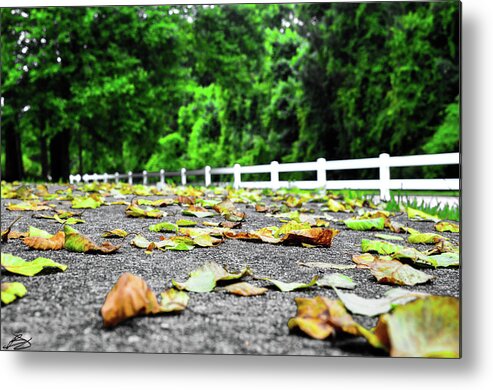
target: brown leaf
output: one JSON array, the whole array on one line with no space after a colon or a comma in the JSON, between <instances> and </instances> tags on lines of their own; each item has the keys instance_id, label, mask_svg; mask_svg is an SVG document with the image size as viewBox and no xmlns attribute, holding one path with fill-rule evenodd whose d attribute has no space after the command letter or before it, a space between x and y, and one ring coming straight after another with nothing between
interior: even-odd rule
<instances>
[{"instance_id":1,"label":"brown leaf","mask_svg":"<svg viewBox=\"0 0 493 390\"><path fill-rule=\"evenodd\" d=\"M238 282L240 283L235 283L224 287L226 291L233 294L243 296L252 296L264 294L269 289L261 287L260 288L252 285L246 282Z\"/></svg>"},{"instance_id":2,"label":"brown leaf","mask_svg":"<svg viewBox=\"0 0 493 390\"><path fill-rule=\"evenodd\" d=\"M109 327L114 326L127 319L138 315L156 313L160 311L156 297L143 279L130 273L123 273L120 277L107 296L101 310L101 314L103 318L103 323L105 327Z\"/></svg>"},{"instance_id":3,"label":"brown leaf","mask_svg":"<svg viewBox=\"0 0 493 390\"><path fill-rule=\"evenodd\" d=\"M29 248L39 250L59 250L63 248L65 241L65 234L63 231L59 231L54 236L50 238L34 237L27 237L22 240Z\"/></svg>"},{"instance_id":4,"label":"brown leaf","mask_svg":"<svg viewBox=\"0 0 493 390\"><path fill-rule=\"evenodd\" d=\"M193 197L182 196L178 196L177 198L177 202L181 204L195 205L195 198Z\"/></svg>"},{"instance_id":5,"label":"brown leaf","mask_svg":"<svg viewBox=\"0 0 493 390\"><path fill-rule=\"evenodd\" d=\"M284 244L306 244L313 245L330 247L332 242L333 237L339 233L339 231L334 229L320 228L312 228L310 229L306 229L295 231L288 232L280 241Z\"/></svg>"},{"instance_id":6,"label":"brown leaf","mask_svg":"<svg viewBox=\"0 0 493 390\"><path fill-rule=\"evenodd\" d=\"M219 223L219 225L220 227L233 229L237 228L241 228L242 224L240 223L242 222L240 222L223 221Z\"/></svg>"}]
</instances>

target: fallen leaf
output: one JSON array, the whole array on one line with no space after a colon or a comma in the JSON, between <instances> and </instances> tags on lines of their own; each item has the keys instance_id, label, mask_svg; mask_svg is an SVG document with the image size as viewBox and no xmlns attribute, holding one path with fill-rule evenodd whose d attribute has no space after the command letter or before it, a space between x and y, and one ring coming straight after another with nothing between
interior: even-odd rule
<instances>
[{"instance_id":1,"label":"fallen leaf","mask_svg":"<svg viewBox=\"0 0 493 390\"><path fill-rule=\"evenodd\" d=\"M184 205L184 204L191 205L195 204L195 200L196 199L185 196L178 196L176 202L181 204Z\"/></svg>"},{"instance_id":2,"label":"fallen leaf","mask_svg":"<svg viewBox=\"0 0 493 390\"><path fill-rule=\"evenodd\" d=\"M112 229L114 230L106 231L102 234L103 239L104 238L123 238L127 237L129 233L124 230L120 229Z\"/></svg>"},{"instance_id":3,"label":"fallen leaf","mask_svg":"<svg viewBox=\"0 0 493 390\"><path fill-rule=\"evenodd\" d=\"M127 319L138 315L156 313L160 311L160 307L154 294L143 279L130 273L126 272L120 276L116 283L107 295L104 303L101 309L101 314L103 318L103 325L106 327L112 327Z\"/></svg>"},{"instance_id":4,"label":"fallen leaf","mask_svg":"<svg viewBox=\"0 0 493 390\"><path fill-rule=\"evenodd\" d=\"M176 225L180 227L185 227L196 226L197 224L197 222L189 220L181 219L180 219L176 221Z\"/></svg>"},{"instance_id":5,"label":"fallen leaf","mask_svg":"<svg viewBox=\"0 0 493 390\"><path fill-rule=\"evenodd\" d=\"M431 221L436 223L440 221L440 218L436 215L431 215L419 210L418 210L408 207L406 210L409 219L419 221Z\"/></svg>"},{"instance_id":6,"label":"fallen leaf","mask_svg":"<svg viewBox=\"0 0 493 390\"><path fill-rule=\"evenodd\" d=\"M447 232L458 233L460 232L460 228L458 224L451 223L451 222L442 221L435 224L435 229L440 232Z\"/></svg>"},{"instance_id":7,"label":"fallen leaf","mask_svg":"<svg viewBox=\"0 0 493 390\"><path fill-rule=\"evenodd\" d=\"M246 214L235 207L233 202L229 199L227 199L213 206L213 209L219 213L224 216L227 221L236 222L240 222L245 220Z\"/></svg>"},{"instance_id":8,"label":"fallen leaf","mask_svg":"<svg viewBox=\"0 0 493 390\"><path fill-rule=\"evenodd\" d=\"M369 266L370 271L379 283L385 283L410 286L418 284L426 283L435 278L436 277L415 269L407 264L403 264L397 260L385 261L377 260L372 262Z\"/></svg>"},{"instance_id":9,"label":"fallen leaf","mask_svg":"<svg viewBox=\"0 0 493 390\"><path fill-rule=\"evenodd\" d=\"M127 208L125 212L127 216L135 218L159 218L164 217L165 213L157 209L148 208L144 209L143 209L138 206L134 204L130 204Z\"/></svg>"},{"instance_id":10,"label":"fallen leaf","mask_svg":"<svg viewBox=\"0 0 493 390\"><path fill-rule=\"evenodd\" d=\"M63 248L65 241L65 234L63 231L59 231L54 235L49 238L45 238L41 236L31 236L31 232L29 237L24 238L23 241L29 248L37 250L59 250Z\"/></svg>"},{"instance_id":11,"label":"fallen leaf","mask_svg":"<svg viewBox=\"0 0 493 390\"><path fill-rule=\"evenodd\" d=\"M423 296L424 294L405 290L401 288L397 288L395 289L391 289L386 292L382 298L365 298L352 293L344 293L336 289L335 290L339 298L347 309L353 313L372 317L381 314L389 312L390 310L398 305L404 304L408 302Z\"/></svg>"},{"instance_id":12,"label":"fallen leaf","mask_svg":"<svg viewBox=\"0 0 493 390\"><path fill-rule=\"evenodd\" d=\"M177 232L178 230L178 225L168 222L161 222L163 223L154 224L149 226L149 231L156 232Z\"/></svg>"},{"instance_id":13,"label":"fallen leaf","mask_svg":"<svg viewBox=\"0 0 493 390\"><path fill-rule=\"evenodd\" d=\"M26 295L27 291L26 287L22 283L18 282L1 282L1 302L6 305L11 303L17 299L17 298L21 298Z\"/></svg>"},{"instance_id":14,"label":"fallen leaf","mask_svg":"<svg viewBox=\"0 0 493 390\"><path fill-rule=\"evenodd\" d=\"M460 317L459 300L453 297L429 296L397 307L390 313L380 317L375 330L376 336L386 344L392 357L423 357L446 358L460 358Z\"/></svg>"},{"instance_id":15,"label":"fallen leaf","mask_svg":"<svg viewBox=\"0 0 493 390\"><path fill-rule=\"evenodd\" d=\"M21 275L28 276L33 276L39 273L45 268L57 268L64 272L67 268L66 265L55 262L51 259L39 257L31 261L27 261L19 257L6 253L1 253L1 266L9 272Z\"/></svg>"},{"instance_id":16,"label":"fallen leaf","mask_svg":"<svg viewBox=\"0 0 493 390\"><path fill-rule=\"evenodd\" d=\"M44 203L34 202L21 202L17 203L10 203L6 205L7 210L14 211L38 211L49 210L52 208L48 206L47 207Z\"/></svg>"},{"instance_id":17,"label":"fallen leaf","mask_svg":"<svg viewBox=\"0 0 493 390\"><path fill-rule=\"evenodd\" d=\"M311 337L317 339L322 340L339 331L356 336L363 336L373 346L377 348L385 348L381 341L371 332L358 323L349 315L340 301L336 300L331 300L325 297L318 296L314 298L294 298L297 305L297 316L289 319L288 324L289 329L298 328Z\"/></svg>"},{"instance_id":18,"label":"fallen leaf","mask_svg":"<svg viewBox=\"0 0 493 390\"><path fill-rule=\"evenodd\" d=\"M251 270L247 267L237 273L230 273L225 268L214 262L206 262L205 264L190 273L190 277L186 282L182 283L172 280L172 284L180 290L185 290L196 292L208 292L213 290L218 281L223 281L239 279L247 275L251 275Z\"/></svg>"},{"instance_id":19,"label":"fallen leaf","mask_svg":"<svg viewBox=\"0 0 493 390\"><path fill-rule=\"evenodd\" d=\"M401 223L387 219L385 223L385 227L387 227L391 232L398 233L400 233L419 234L420 232L410 227L406 226Z\"/></svg>"},{"instance_id":20,"label":"fallen leaf","mask_svg":"<svg viewBox=\"0 0 493 390\"><path fill-rule=\"evenodd\" d=\"M280 281L275 279L267 278L262 278L260 279L268 281L277 287L280 291L284 292L288 292L300 289L308 288L314 286L320 277L316 274L309 283L295 282L288 282L288 283Z\"/></svg>"},{"instance_id":21,"label":"fallen leaf","mask_svg":"<svg viewBox=\"0 0 493 390\"><path fill-rule=\"evenodd\" d=\"M173 199L160 199L154 200L142 199L138 199L136 202L137 205L142 205L156 207L165 207L171 205L175 203Z\"/></svg>"},{"instance_id":22,"label":"fallen leaf","mask_svg":"<svg viewBox=\"0 0 493 390\"><path fill-rule=\"evenodd\" d=\"M131 240L130 244L138 248L145 249L147 249L151 243L149 240L148 240L143 236L139 234L138 234Z\"/></svg>"},{"instance_id":23,"label":"fallen leaf","mask_svg":"<svg viewBox=\"0 0 493 390\"><path fill-rule=\"evenodd\" d=\"M362 239L361 246L362 252L376 252L381 255L389 255L397 259L404 259L412 261L414 264L435 267L437 266L436 260L414 248L411 248L389 243L385 241Z\"/></svg>"},{"instance_id":24,"label":"fallen leaf","mask_svg":"<svg viewBox=\"0 0 493 390\"><path fill-rule=\"evenodd\" d=\"M95 198L91 196L86 196L88 197L75 197L72 201L72 206L70 206L74 209L94 209L98 208L102 205L104 201L100 199L95 199Z\"/></svg>"},{"instance_id":25,"label":"fallen leaf","mask_svg":"<svg viewBox=\"0 0 493 390\"><path fill-rule=\"evenodd\" d=\"M316 281L316 285L322 287L331 287L347 289L353 289L356 287L356 283L349 277L343 274L339 273L333 273L325 275L320 279Z\"/></svg>"},{"instance_id":26,"label":"fallen leaf","mask_svg":"<svg viewBox=\"0 0 493 390\"><path fill-rule=\"evenodd\" d=\"M193 243L198 246L203 247L209 247L216 246L223 242L223 240L216 238L213 237L207 234L202 234L204 235L200 235L193 238Z\"/></svg>"},{"instance_id":27,"label":"fallen leaf","mask_svg":"<svg viewBox=\"0 0 493 390\"><path fill-rule=\"evenodd\" d=\"M433 244L446 240L446 238L440 235L433 233L420 233L418 234L413 234L409 235L407 240L409 243L416 244Z\"/></svg>"},{"instance_id":28,"label":"fallen leaf","mask_svg":"<svg viewBox=\"0 0 493 390\"><path fill-rule=\"evenodd\" d=\"M172 288L165 291L160 294L161 299L159 308L159 312L170 312L183 311L187 307L189 300L189 296L185 292L181 291Z\"/></svg>"},{"instance_id":29,"label":"fallen leaf","mask_svg":"<svg viewBox=\"0 0 493 390\"><path fill-rule=\"evenodd\" d=\"M385 218L377 218L375 219L348 219L344 220L345 225L349 228L353 230L361 231L376 230L384 230L385 226Z\"/></svg>"},{"instance_id":30,"label":"fallen leaf","mask_svg":"<svg viewBox=\"0 0 493 390\"><path fill-rule=\"evenodd\" d=\"M282 243L290 245L303 243L311 245L322 246L330 247L333 239L339 232L339 231L335 229L325 228L311 228L311 229L292 231L286 234L281 240Z\"/></svg>"},{"instance_id":31,"label":"fallen leaf","mask_svg":"<svg viewBox=\"0 0 493 390\"><path fill-rule=\"evenodd\" d=\"M428 257L433 260L433 261L436 265L436 267L456 267L460 266L460 257L459 253L448 252L437 255L432 255Z\"/></svg>"},{"instance_id":32,"label":"fallen leaf","mask_svg":"<svg viewBox=\"0 0 493 390\"><path fill-rule=\"evenodd\" d=\"M194 216L200 218L204 218L211 217L217 215L214 213L209 211L203 207L199 206L192 205L187 209L182 210L182 214L185 215L189 215Z\"/></svg>"},{"instance_id":33,"label":"fallen leaf","mask_svg":"<svg viewBox=\"0 0 493 390\"><path fill-rule=\"evenodd\" d=\"M223 221L219 223L219 225L220 227L230 229L241 228L242 225L241 222Z\"/></svg>"},{"instance_id":34,"label":"fallen leaf","mask_svg":"<svg viewBox=\"0 0 493 390\"><path fill-rule=\"evenodd\" d=\"M261 295L265 293L269 289L261 287L260 288L252 285L246 282L240 282L225 286L226 291L232 294L243 296L252 296Z\"/></svg>"},{"instance_id":35,"label":"fallen leaf","mask_svg":"<svg viewBox=\"0 0 493 390\"><path fill-rule=\"evenodd\" d=\"M65 241L64 248L70 251L74 252L93 253L106 254L110 254L115 252L121 247L113 245L109 242L104 242L99 246L86 236L82 234L75 229L69 226L64 226L65 237Z\"/></svg>"}]
</instances>

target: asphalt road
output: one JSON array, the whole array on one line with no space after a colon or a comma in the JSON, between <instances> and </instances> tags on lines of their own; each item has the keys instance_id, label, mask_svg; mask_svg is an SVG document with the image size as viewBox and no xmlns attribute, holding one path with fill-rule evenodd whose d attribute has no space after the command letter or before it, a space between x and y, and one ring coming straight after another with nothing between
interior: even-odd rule
<instances>
[{"instance_id":1,"label":"asphalt road","mask_svg":"<svg viewBox=\"0 0 493 390\"><path fill-rule=\"evenodd\" d=\"M374 237L375 232L357 232L338 225L341 233L336 236L331 248L308 248L257 243L228 239L221 245L211 248L196 248L190 252L170 251L155 251L150 255L145 255L143 250L130 246L129 239L117 253L109 255L94 255L69 252L65 250L48 252L29 250L20 240L11 240L2 246L2 252L14 254L30 260L42 255L69 266L65 272L44 273L33 277L23 277L2 272L2 281L21 281L28 288L28 295L1 309L1 345L8 343L14 333L20 332L33 338L31 350L44 351L74 351L231 354L351 356L387 356L384 352L371 348L363 338L339 336L322 341L311 339L297 332L290 332L287 326L288 319L296 314L295 297L313 297L319 295L336 298L336 294L329 288L316 287L294 292L279 292L272 286L264 296L250 297L237 297L219 289L209 293L190 293L189 309L181 313L133 318L112 329L105 329L99 312L106 295L123 272L130 272L143 278L156 294L171 286L171 279L185 280L190 272L207 261L213 260L232 271L239 270L247 265L257 274L285 281L309 281L313 275L331 272L341 272L351 277L358 284L353 293L369 298L380 297L393 286L377 284L368 270L358 269L324 271L300 266L298 262L317 261L352 265L351 256L360 252L361 239ZM124 212L126 205L113 205L85 211L83 217L87 223L74 226L99 244L104 241L101 237L102 231L121 228L131 232L142 232L149 239L157 239L159 233L150 233L146 228L157 220L128 218ZM427 284L407 288L436 295L460 296L460 270L451 268L424 271L437 277ZM15 225L15 230L25 230L31 225L54 233L60 225L49 220L30 219L32 212L11 212L5 210L5 203L17 201L1 199L2 214L1 223L3 230L19 215L25 216ZM237 206L248 214L241 230L251 230L266 226L282 224L275 218L267 217L244 205ZM409 222L404 215L396 218L422 231L433 232L433 222ZM163 209L169 213L178 213L161 219L172 222L180 218L203 220L181 215L179 206L170 206ZM355 319L367 327L375 326L377 318L354 315ZM249 281L258 286L267 286L268 282L256 280ZM333 217L348 218L344 213L330 213ZM69 210L70 202L60 202L59 206ZM309 203L308 207L318 210L321 205ZM220 222L222 217L218 216L206 220ZM445 234L457 241L458 234ZM109 239L116 244L119 239ZM417 244L418 249L426 248Z\"/></svg>"}]
</instances>

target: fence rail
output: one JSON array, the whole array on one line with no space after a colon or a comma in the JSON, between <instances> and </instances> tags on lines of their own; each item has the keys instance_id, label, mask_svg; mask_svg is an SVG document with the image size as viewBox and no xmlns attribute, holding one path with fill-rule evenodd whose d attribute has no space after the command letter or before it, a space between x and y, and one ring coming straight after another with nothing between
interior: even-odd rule
<instances>
[{"instance_id":1,"label":"fence rail","mask_svg":"<svg viewBox=\"0 0 493 390\"><path fill-rule=\"evenodd\" d=\"M323 157L314 162L288 163L281 164L274 160L269 164L250 166L243 166L236 164L232 167L212 168L208 166L200 169L190 170L183 168L179 171L168 172L163 169L156 172L129 172L122 174L116 172L112 174L105 173L99 174L70 175L70 183L98 181L107 182L111 180L118 182L125 179L129 184L133 184L134 179L140 179L144 185L148 184L151 177L159 178L160 185L164 185L167 177L180 177L182 186L187 184L187 176L204 176L204 186L211 186L213 175L233 175L233 188L265 188L278 189L282 187L294 187L302 189L314 189L323 188L331 190L342 189L365 190L371 189L380 191L380 198L386 200L390 199L390 190L400 189L405 190L459 190L460 186L459 179L391 179L390 168L399 167L445 165L455 165L460 164L460 153L449 153L426 155L400 156L391 156L386 153L382 153L376 158L370 158L326 161ZM379 168L379 179L367 180L327 180L327 171L331 171L355 169L372 169ZM317 173L317 179L312 181L279 181L279 174L289 172L311 172ZM251 174L254 173L270 173L270 181L242 181L242 174Z\"/></svg>"}]
</instances>

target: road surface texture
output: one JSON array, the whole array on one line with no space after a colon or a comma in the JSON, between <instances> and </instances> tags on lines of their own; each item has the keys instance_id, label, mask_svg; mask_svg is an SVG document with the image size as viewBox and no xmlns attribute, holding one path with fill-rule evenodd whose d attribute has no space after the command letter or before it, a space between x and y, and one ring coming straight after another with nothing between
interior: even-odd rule
<instances>
[{"instance_id":1,"label":"road surface texture","mask_svg":"<svg viewBox=\"0 0 493 390\"><path fill-rule=\"evenodd\" d=\"M130 272L143 278L156 294L171 286L171 280L185 281L191 271L208 261L214 261L235 272L248 265L256 275L268 276L279 280L308 282L316 274L340 272L351 277L357 284L354 293L367 298L377 298L393 286L378 284L368 270L361 269L335 270L321 270L300 266L299 262L317 261L350 265L352 255L359 253L362 238L374 238L375 232L361 232L349 230L343 225L331 225L341 231L334 239L331 248L309 248L293 246L283 246L229 239L217 247L196 248L189 252L156 250L150 255L144 254L144 250L131 246L128 238L118 253L107 255L95 255L69 252L65 250L47 252L30 250L19 240L10 240L2 246L2 252L15 254L29 261L41 255L69 266L65 272L42 273L33 277L25 277L2 272L2 281L20 281L28 288L28 295L1 309L1 342L3 347L18 331L32 338L32 351L83 351L173 353L231 354L350 356L387 356L385 352L372 348L363 338L340 335L320 341L288 329L288 319L296 315L295 297L314 297L319 295L337 298L333 290L316 286L295 292L281 292L267 282L246 277L248 281L257 286L270 286L266 295L251 297L238 297L218 288L209 293L190 293L189 309L177 314L168 314L133 318L111 329L104 329L100 311L107 294L122 273ZM180 218L221 222L222 216L204 219L181 215L179 204L162 208L170 215L159 220L126 217L124 204L85 210L83 217L86 223L73 226L99 244L106 240L100 237L103 231L118 228L131 232L140 232L149 239L157 240L162 233L152 233L146 228L151 224L166 220L173 222ZM460 297L460 271L456 268L423 270L437 278L427 284L404 288L433 294ZM15 224L15 230L26 231L30 225L55 233L61 225L51 220L31 219L32 212L6 211L5 205L18 200L1 199L3 230L18 216L23 215L22 219ZM281 224L278 219L255 212L252 206L235 204L248 214L241 230L245 231ZM410 222L404 214L392 218L424 232L434 232L433 222ZM375 326L377 318L353 315L356 321L368 328ZM70 209L70 202L54 201L58 208ZM322 204L306 203L318 214ZM328 213L333 217L345 219L349 215L344 213ZM458 234L442 233L457 242ZM414 245L419 250L429 249L424 245ZM117 245L122 239L109 239ZM107 201L115 200L108 196Z\"/></svg>"}]
</instances>

